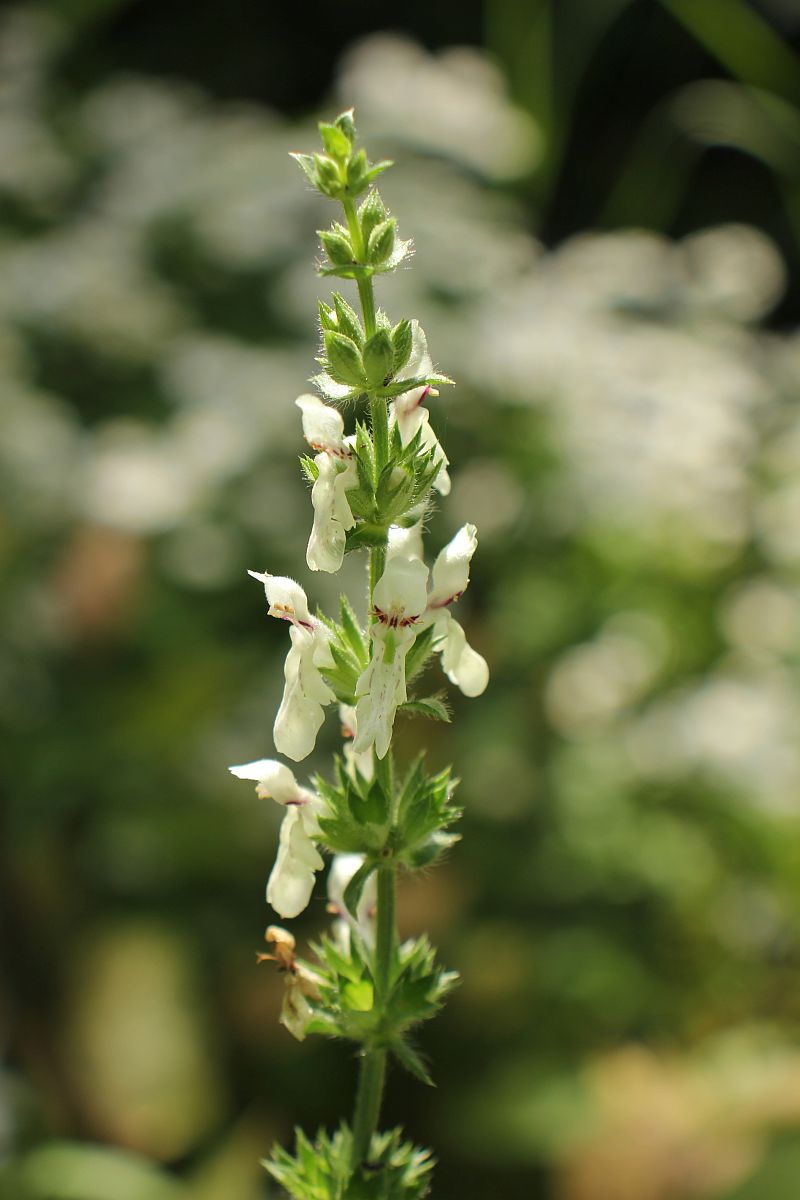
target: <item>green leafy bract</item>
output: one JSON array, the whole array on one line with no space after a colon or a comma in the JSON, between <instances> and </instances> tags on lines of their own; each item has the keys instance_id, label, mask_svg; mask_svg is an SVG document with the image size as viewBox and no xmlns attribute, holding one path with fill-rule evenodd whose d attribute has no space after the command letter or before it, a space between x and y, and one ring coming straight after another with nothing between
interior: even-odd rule
<instances>
[{"instance_id":1,"label":"green leafy bract","mask_svg":"<svg viewBox=\"0 0 800 1200\"><path fill-rule=\"evenodd\" d=\"M430 1192L430 1174L435 1162L430 1152L404 1140L401 1128L373 1135L366 1162L352 1170L353 1136L349 1127L343 1123L333 1135L319 1130L313 1143L297 1128L294 1155L277 1146L270 1157L261 1163L293 1200L422 1200Z\"/></svg>"}]
</instances>

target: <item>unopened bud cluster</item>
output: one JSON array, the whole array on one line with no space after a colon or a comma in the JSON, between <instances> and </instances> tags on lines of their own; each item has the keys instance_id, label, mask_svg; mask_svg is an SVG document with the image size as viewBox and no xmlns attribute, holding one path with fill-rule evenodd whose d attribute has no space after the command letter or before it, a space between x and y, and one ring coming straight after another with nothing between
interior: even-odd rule
<instances>
[{"instance_id":1,"label":"unopened bud cluster","mask_svg":"<svg viewBox=\"0 0 800 1200\"><path fill-rule=\"evenodd\" d=\"M293 155L315 189L343 206L343 220L318 233L324 257L319 274L356 282L360 313L337 291L319 304L320 372L311 379L318 393L298 397L303 435L311 451L300 460L311 489L313 520L305 557L310 570L336 573L349 552L368 550L369 606L364 623L344 595L336 617L312 610L301 584L271 571L250 571L263 586L269 615L287 623L289 640L284 691L273 729L275 750L296 763L312 753L328 707L337 707L344 742L331 774L301 785L288 765L270 757L230 768L236 776L255 782L257 794L285 806L278 855L267 886L267 901L282 918L294 918L310 903L325 854L333 854L327 889L333 928L313 947L314 962L298 958L292 933L273 925L266 931L270 952L258 957L274 962L287 983L281 1020L298 1039L314 1033L353 1041L362 1063L353 1123L310 1143L300 1134L295 1156L278 1149L265 1165L291 1196L303 1200L354 1200L358 1197L412 1200L428 1193L431 1158L402 1140L399 1130L380 1135L377 1125L387 1060L389 1056L426 1083L431 1077L413 1042L413 1029L436 1012L456 977L439 966L426 937L397 943L394 916L396 875L428 867L458 839L450 828L459 815L449 771L429 773L421 756L403 772L397 769L391 747L397 717L450 718L443 695L427 693L423 676L432 656L439 656L446 677L470 697L485 689L489 671L451 611L466 588L477 539L474 525L464 525L427 568L422 533L433 495L449 493L448 461L431 424L427 403L449 379L435 371L420 324L407 316L395 321L375 306L372 277L392 270L411 252L372 183L391 163L371 164L357 137L352 111L319 126L323 152Z\"/></svg>"}]
</instances>

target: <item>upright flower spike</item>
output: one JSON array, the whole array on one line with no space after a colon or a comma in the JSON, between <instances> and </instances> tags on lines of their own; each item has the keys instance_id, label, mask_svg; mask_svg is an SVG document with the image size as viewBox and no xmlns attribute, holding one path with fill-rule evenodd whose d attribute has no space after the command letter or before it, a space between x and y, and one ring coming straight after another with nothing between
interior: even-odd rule
<instances>
[{"instance_id":1,"label":"upright flower spike","mask_svg":"<svg viewBox=\"0 0 800 1200\"><path fill-rule=\"evenodd\" d=\"M439 393L427 384L402 394L394 399L391 405L391 420L398 428L403 446L407 445L421 430L422 449L434 451L439 468L433 485L442 496L450 494L451 482L447 469L449 461L430 423L430 413L423 403L429 395L436 397ZM396 375L397 380L424 378L433 374L433 364L428 350L426 335L415 319L412 323L412 344L410 356L405 366Z\"/></svg>"},{"instance_id":2,"label":"upright flower spike","mask_svg":"<svg viewBox=\"0 0 800 1200\"><path fill-rule=\"evenodd\" d=\"M268 881L266 894L268 903L284 918L295 917L307 907L314 886L315 874L325 865L313 839L319 835L318 817L324 810L324 803L314 792L299 786L292 771L276 760L265 759L230 767L230 771L235 777L256 782L256 793L261 798L271 798L286 807L286 811L281 827L278 854Z\"/></svg>"},{"instance_id":3,"label":"upright flower spike","mask_svg":"<svg viewBox=\"0 0 800 1200\"><path fill-rule=\"evenodd\" d=\"M334 573L340 569L345 552L346 532L354 526L355 520L346 497L347 491L357 485L357 473L349 440L344 438L344 423L340 412L312 395L302 395L295 402L301 410L304 437L316 454L315 461L317 476L312 488L312 503L314 510L314 521L307 548L306 561L311 570Z\"/></svg>"},{"instance_id":4,"label":"upright flower spike","mask_svg":"<svg viewBox=\"0 0 800 1200\"><path fill-rule=\"evenodd\" d=\"M437 557L430 575L424 560L422 520L433 487L445 496L450 489L447 458L433 430L425 401L449 378L435 373L420 324L404 316L394 323L375 303L373 277L393 270L408 251L374 184L390 162L371 164L358 140L352 109L321 125L322 152L294 155L312 188L342 205L341 219L319 234L325 257L319 272L345 281L358 294L359 313L338 290L318 307L322 344L314 385L327 400L359 405L355 436L347 439L338 409L308 394L296 400L315 460L304 464L312 482L313 526L306 553L309 569L335 572L346 549L368 549L369 617L365 631L347 597L342 598L339 622L312 618L304 590L290 579L252 572L265 586L270 614L289 622L291 645L285 667L286 686L275 724L275 745L295 761L312 751L327 703L339 701L346 746L330 780L317 775L314 793L300 787L288 767L269 759L232 769L287 807L268 893L270 901L285 917L301 911L311 895L322 847L334 854L327 885L335 932L317 944L318 972L297 959L292 934L272 926L266 938L287 985L281 1020L298 1039L311 1032L355 1042L360 1052L359 1082L353 1120L331 1137L322 1131L312 1143L299 1133L295 1155L277 1148L265 1166L293 1200L341 1200L341 1196L391 1196L393 1200L422 1200L429 1192L430 1155L402 1141L400 1131L378 1133L383 1087L389 1055L424 1084L432 1082L413 1042L413 1027L435 1014L455 977L438 965L427 937L399 942L395 918L397 872L427 869L458 839L449 830L459 815L449 769L431 773L421 756L406 772L390 753L395 712L447 720L447 709L436 696L407 698L406 672L418 673L431 650L440 652L445 673L469 696L484 689L489 671L450 612L467 584L477 539L474 526L465 525Z\"/></svg>"},{"instance_id":5,"label":"upright flower spike","mask_svg":"<svg viewBox=\"0 0 800 1200\"><path fill-rule=\"evenodd\" d=\"M458 600L468 586L470 562L477 547L477 531L475 525L467 524L461 528L437 557L431 573L431 588L425 616L426 624L434 624L434 648L441 654L443 670L449 679L468 697L476 697L485 690L489 677L488 666L484 658L468 645L463 629L450 613L450 606Z\"/></svg>"},{"instance_id":6,"label":"upright flower spike","mask_svg":"<svg viewBox=\"0 0 800 1200\"><path fill-rule=\"evenodd\" d=\"M390 558L373 594L373 613L376 619L371 628L371 658L369 664L358 680L356 713L357 729L353 750L358 754L373 745L378 758L383 759L388 751L397 707L407 699L405 675L405 658L415 639L415 628L426 609L428 568L419 560L398 556Z\"/></svg>"},{"instance_id":7,"label":"upright flower spike","mask_svg":"<svg viewBox=\"0 0 800 1200\"><path fill-rule=\"evenodd\" d=\"M291 645L284 666L285 684L283 696L274 724L273 736L277 751L296 761L301 761L313 750L318 732L324 720L324 707L336 698L321 676L320 668L333 665L329 645L329 632L325 625L309 614L307 598L299 584L288 578L250 571L250 575L264 584L270 615L290 622Z\"/></svg>"}]
</instances>

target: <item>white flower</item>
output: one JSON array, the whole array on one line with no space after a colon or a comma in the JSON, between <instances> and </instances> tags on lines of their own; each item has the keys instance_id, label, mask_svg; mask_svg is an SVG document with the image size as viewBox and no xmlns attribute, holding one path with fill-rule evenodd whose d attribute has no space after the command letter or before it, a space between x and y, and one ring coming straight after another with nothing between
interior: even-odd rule
<instances>
[{"instance_id":1,"label":"white flower","mask_svg":"<svg viewBox=\"0 0 800 1200\"><path fill-rule=\"evenodd\" d=\"M360 754L374 744L377 756L383 759L389 747L396 708L407 699L405 679L405 658L415 639L415 627L425 611L427 603L426 587L429 569L419 560L396 556L389 559L373 593L373 609L376 620L371 627L371 661L358 680L355 694L359 697L356 709L357 731L353 750Z\"/></svg>"},{"instance_id":2,"label":"white flower","mask_svg":"<svg viewBox=\"0 0 800 1200\"><path fill-rule=\"evenodd\" d=\"M278 854L267 884L267 901L283 918L293 918L303 911L309 902L315 881L315 873L325 865L313 839L320 834L317 818L323 803L315 793L299 786L291 770L275 760L267 759L230 767L230 772L239 778L255 781L257 795L261 798L272 798L287 808L281 827Z\"/></svg>"},{"instance_id":3,"label":"white flower","mask_svg":"<svg viewBox=\"0 0 800 1200\"><path fill-rule=\"evenodd\" d=\"M335 699L334 694L322 678L319 668L333 665L329 647L329 632L324 624L310 615L306 596L299 584L288 578L250 571L249 574L263 583L269 606L269 615L290 621L291 646L284 666L285 684L283 696L274 724L274 740L277 751L298 762L313 750L317 733L324 719L323 706Z\"/></svg>"},{"instance_id":4,"label":"white flower","mask_svg":"<svg viewBox=\"0 0 800 1200\"><path fill-rule=\"evenodd\" d=\"M425 624L434 624L434 648L442 655L442 666L446 675L468 697L478 696L485 690L489 678L488 666L484 658L468 645L464 631L449 611L449 606L459 599L468 586L470 561L477 547L477 531L475 525L467 524L461 528L437 557L431 573L431 590L424 619Z\"/></svg>"},{"instance_id":5,"label":"white flower","mask_svg":"<svg viewBox=\"0 0 800 1200\"><path fill-rule=\"evenodd\" d=\"M374 872L365 883L355 918L345 906L344 893L349 883L364 862L363 855L351 854L335 854L330 867L327 881L328 911L337 917L334 927L335 935L345 947L349 946L349 937L351 930L356 932L367 946L373 946L375 933L374 929L377 900L377 881Z\"/></svg>"},{"instance_id":6,"label":"white flower","mask_svg":"<svg viewBox=\"0 0 800 1200\"><path fill-rule=\"evenodd\" d=\"M476 526L464 525L437 557L431 575L431 591L427 593L428 569L419 557L409 557L422 550L420 526L407 530L390 530L388 555L383 575L374 589L373 612L377 620L371 625L371 661L357 683L353 754L361 754L374 745L377 756L382 759L388 750L397 707L406 700L405 659L418 633L433 625L433 647L441 655L444 672L468 697L480 695L488 684L488 667L482 656L469 646L463 629L452 616L449 608L461 595L469 583L469 564L477 546Z\"/></svg>"},{"instance_id":7,"label":"white flower","mask_svg":"<svg viewBox=\"0 0 800 1200\"><path fill-rule=\"evenodd\" d=\"M433 485L443 496L450 492L451 482L447 470L448 460L430 424L430 414L423 404L428 395L437 396L438 392L426 384L395 397L390 406L390 421L398 426L403 446L408 444L421 431L422 449L435 451L435 459L439 464L439 470ZM396 380L429 377L433 372L433 364L428 352L426 336L415 319L412 323L412 347L410 357L404 368L397 373Z\"/></svg>"},{"instance_id":8,"label":"white flower","mask_svg":"<svg viewBox=\"0 0 800 1200\"><path fill-rule=\"evenodd\" d=\"M314 521L307 549L306 560L310 569L333 573L341 568L345 550L346 531L354 526L355 521L346 498L346 492L357 485L357 474L349 439L345 439L343 418L337 409L324 404L317 396L303 394L295 402L301 410L304 438L316 452L315 461L318 471L311 495L314 512Z\"/></svg>"}]
</instances>

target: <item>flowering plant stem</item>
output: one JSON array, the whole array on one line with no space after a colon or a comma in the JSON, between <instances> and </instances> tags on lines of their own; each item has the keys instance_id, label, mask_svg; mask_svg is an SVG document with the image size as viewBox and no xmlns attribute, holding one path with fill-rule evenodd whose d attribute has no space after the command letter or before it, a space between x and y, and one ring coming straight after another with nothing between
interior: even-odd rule
<instances>
[{"instance_id":1,"label":"flowering plant stem","mask_svg":"<svg viewBox=\"0 0 800 1200\"><path fill-rule=\"evenodd\" d=\"M365 1049L359 1065L359 1077L353 1119L352 1170L366 1159L372 1137L378 1126L385 1082L387 1053L386 1048ZM386 997L396 936L396 871L394 865L379 867L377 874L375 965L375 1005L379 1010ZM385 547L374 547L369 553L369 610L372 611L374 589L383 572L385 564ZM391 756L387 755L382 761L373 753L375 773L388 795L392 795ZM369 280L367 291L372 299L372 286ZM373 402L370 410L374 414L375 406Z\"/></svg>"},{"instance_id":2,"label":"flowering plant stem","mask_svg":"<svg viewBox=\"0 0 800 1200\"><path fill-rule=\"evenodd\" d=\"M430 773L422 757L396 779L391 741L397 715L450 719L442 696L418 694L418 681L431 655L440 654L446 675L467 695L479 695L488 681L486 662L472 649L450 609L466 588L477 539L474 525L464 525L428 569L424 562L423 527L433 489L446 496L450 485L446 456L429 422L425 399L438 395L432 385L452 382L435 372L419 322L403 318L394 326L375 302L372 277L395 269L409 252L372 182L391 163L370 164L357 139L352 113L342 113L333 124L320 124L324 154L295 156L314 188L343 205L345 219L319 234L327 259L320 273L357 283L360 315L338 291L319 305L323 372L312 380L329 403L312 394L299 397L304 436L316 455L302 459L315 516L305 558L310 570L335 573L347 552L368 549L368 616L363 625L343 595L339 622L311 612L303 587L287 577L251 571L264 587L271 615L290 623L284 694L273 728L276 750L297 762L313 751L326 705L338 700L346 743L331 780L315 775L312 788L301 786L287 765L269 758L231 768L235 776L256 781L258 794L286 806L279 851L267 888L267 900L283 918L296 917L311 900L324 849L334 855L328 875L329 910L335 914L334 929L314 946L315 965L297 958L293 934L275 925L266 930L270 952L258 957L275 962L287 981L281 1021L301 1041L309 1033L348 1039L358 1045L359 1077L352 1125L317 1135L314 1145L298 1130L295 1155L278 1147L264 1165L295 1200L420 1200L430 1191L431 1154L403 1140L401 1129L379 1133L378 1125L390 1057L425 1084L433 1082L413 1040L413 1030L437 1012L457 976L440 967L425 935L399 944L395 924L397 875L430 867L458 838L448 830L459 817L449 770ZM355 432L345 437L345 405L356 408Z\"/></svg>"}]
</instances>

